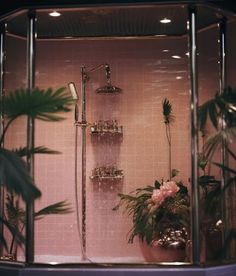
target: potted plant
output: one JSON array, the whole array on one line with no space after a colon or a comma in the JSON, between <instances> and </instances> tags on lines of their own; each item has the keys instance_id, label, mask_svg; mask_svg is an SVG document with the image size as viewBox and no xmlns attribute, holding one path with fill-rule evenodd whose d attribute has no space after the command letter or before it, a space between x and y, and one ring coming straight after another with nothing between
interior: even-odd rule
<instances>
[{"instance_id":1,"label":"potted plant","mask_svg":"<svg viewBox=\"0 0 236 276\"><path fill-rule=\"evenodd\" d=\"M189 207L190 203L189 198L188 191L181 181L175 181L174 178L178 173L177 169L172 169L171 164L171 130L170 126L174 121L174 117L172 113L172 107L169 100L165 99L162 104L166 135L168 146L169 174L169 179L160 181L156 180L153 185L149 185L135 189L134 191L128 194L117 194L120 198L120 203L113 209L116 210L122 206L124 207L126 212L131 216L133 225L129 233L128 243L133 243L135 236L139 237L144 246L143 255L149 261L180 261L185 259L185 249L188 238L189 228ZM172 254L173 249L178 250L177 254ZM146 253L146 249L148 246L151 250L150 252ZM160 253L160 248L162 252Z\"/></svg>"},{"instance_id":2,"label":"potted plant","mask_svg":"<svg viewBox=\"0 0 236 276\"><path fill-rule=\"evenodd\" d=\"M183 260L185 257L185 249L188 238L189 228L189 197L187 189L182 182L177 182L172 179L171 180L160 182L156 180L154 184L139 188L128 194L118 194L120 198L120 203L113 209L116 210L121 206L125 207L125 211L131 216L133 225L130 231L128 242L133 243L135 237L138 236L142 242L155 249L152 253L144 253L147 260L167 261L166 256L171 253L169 249L178 249L178 255L170 255L171 261ZM162 253L166 251L163 257L157 252L155 252L157 248L163 248Z\"/></svg>"},{"instance_id":3,"label":"potted plant","mask_svg":"<svg viewBox=\"0 0 236 276\"><path fill-rule=\"evenodd\" d=\"M18 247L23 247L25 240L23 232L26 224L26 212L24 207L23 207L19 196L14 193L15 192L9 191L11 192L7 192L5 206L5 213L4 218L10 226L15 231L10 231L6 240L6 247L5 245L6 254L0 259L17 260L17 251ZM46 216L50 215L67 214L72 212L70 205L65 201L61 201L49 205L39 210L34 213L34 217L35 221L43 219Z\"/></svg>"},{"instance_id":4,"label":"potted plant","mask_svg":"<svg viewBox=\"0 0 236 276\"><path fill-rule=\"evenodd\" d=\"M236 137L236 89L232 89L231 87L227 87L222 93L216 93L215 97L207 101L199 107L199 129L201 132L204 139L203 144L203 150L199 159L199 163L202 173L199 178L199 183L201 187L201 200L204 211L201 217L201 229L206 238L206 260L215 260L224 257L233 238L236 238L236 229L231 226L227 232L224 240L222 240L222 232L228 222L224 221L223 217L222 208L225 195L229 199L235 195L233 189L230 196L230 190L236 183L236 170L231 166L236 160L236 156L232 147ZM207 175L206 173L206 167L214 165L220 168L225 181L223 188L220 181L210 174L210 168ZM214 153L222 148L224 149L226 158L222 163L214 161ZM207 131L207 122L209 122L213 130L211 135L206 135ZM228 162L230 158L232 162Z\"/></svg>"},{"instance_id":5,"label":"potted plant","mask_svg":"<svg viewBox=\"0 0 236 276\"><path fill-rule=\"evenodd\" d=\"M35 184L29 173L24 157L28 157L33 154L37 154L56 153L56 152L45 147L41 146L30 148L25 147L17 149L7 149L3 147L3 142L8 129L15 120L22 116L27 116L32 119L37 119L45 121L59 121L65 119L59 114L70 111L70 107L73 102L72 98L66 94L64 88L60 88L54 91L50 88L46 90L36 88L31 91L27 89L18 89L0 99L0 113L4 115L4 123L0 139L0 184L5 186L9 192L20 196L22 200L28 203L40 197L41 193ZM19 230L9 220L4 214L0 218L0 222L6 226L13 236L22 242L25 241ZM8 248L7 243L1 232L0 235L0 245ZM63 208L68 206L61 204Z\"/></svg>"}]
</instances>

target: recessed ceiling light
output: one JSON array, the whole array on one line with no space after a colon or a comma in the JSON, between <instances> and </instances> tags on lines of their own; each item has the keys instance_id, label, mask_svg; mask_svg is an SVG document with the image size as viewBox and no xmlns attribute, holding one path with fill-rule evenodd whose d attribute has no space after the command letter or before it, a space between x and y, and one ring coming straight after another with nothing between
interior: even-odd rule
<instances>
[{"instance_id":1,"label":"recessed ceiling light","mask_svg":"<svg viewBox=\"0 0 236 276\"><path fill-rule=\"evenodd\" d=\"M183 77L181 76L176 76L176 79L179 80L183 79Z\"/></svg>"},{"instance_id":2,"label":"recessed ceiling light","mask_svg":"<svg viewBox=\"0 0 236 276\"><path fill-rule=\"evenodd\" d=\"M54 12L50 12L49 15L53 17L57 17L61 16L61 13L60 13L56 11L52 11Z\"/></svg>"},{"instance_id":3,"label":"recessed ceiling light","mask_svg":"<svg viewBox=\"0 0 236 276\"><path fill-rule=\"evenodd\" d=\"M172 58L177 59L181 59L181 57L177 55L173 55Z\"/></svg>"},{"instance_id":4,"label":"recessed ceiling light","mask_svg":"<svg viewBox=\"0 0 236 276\"><path fill-rule=\"evenodd\" d=\"M167 49L163 49L162 52L169 52L169 50Z\"/></svg>"},{"instance_id":5,"label":"recessed ceiling light","mask_svg":"<svg viewBox=\"0 0 236 276\"><path fill-rule=\"evenodd\" d=\"M153 35L156 37L166 37L166 35L162 35L164 34L160 35Z\"/></svg>"},{"instance_id":6,"label":"recessed ceiling light","mask_svg":"<svg viewBox=\"0 0 236 276\"><path fill-rule=\"evenodd\" d=\"M166 18L161 19L160 22L164 24L167 24L171 22L171 20L170 19L165 17Z\"/></svg>"}]
</instances>

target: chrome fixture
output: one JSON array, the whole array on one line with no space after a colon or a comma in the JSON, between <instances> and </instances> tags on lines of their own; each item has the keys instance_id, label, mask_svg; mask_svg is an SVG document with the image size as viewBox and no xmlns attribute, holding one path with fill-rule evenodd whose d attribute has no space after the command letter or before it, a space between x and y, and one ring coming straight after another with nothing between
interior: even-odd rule
<instances>
[{"instance_id":1,"label":"chrome fixture","mask_svg":"<svg viewBox=\"0 0 236 276\"><path fill-rule=\"evenodd\" d=\"M35 11L28 11L28 19L27 26L28 30L27 39L27 50L28 48L27 57L27 87L31 92L35 85L35 56L36 34L36 15ZM25 245L26 251L26 263L30 264L34 262L34 221L34 202L28 202L26 206L26 247ZM35 126L34 119L28 117L27 122L27 149L31 149L34 148L35 139L34 136L35 130ZM29 155L27 158L27 163L29 171L31 177L34 177L34 155Z\"/></svg>"},{"instance_id":2,"label":"chrome fixture","mask_svg":"<svg viewBox=\"0 0 236 276\"><path fill-rule=\"evenodd\" d=\"M71 83L68 83L68 86L73 100L75 100L75 112L74 114L75 122L78 122L79 118L79 106L78 101L79 99L75 84L73 82L69 82Z\"/></svg>"},{"instance_id":3,"label":"chrome fixture","mask_svg":"<svg viewBox=\"0 0 236 276\"><path fill-rule=\"evenodd\" d=\"M119 125L118 124L117 120L99 120L95 122L90 126L91 134L99 134L103 135L108 134L122 134L123 132L123 126Z\"/></svg>"},{"instance_id":4,"label":"chrome fixture","mask_svg":"<svg viewBox=\"0 0 236 276\"><path fill-rule=\"evenodd\" d=\"M111 84L111 70L109 64L104 64L105 70L107 81L107 85L104 86L97 89L96 90L97 93L119 93L123 90L121 88L114 86Z\"/></svg>"},{"instance_id":5,"label":"chrome fixture","mask_svg":"<svg viewBox=\"0 0 236 276\"><path fill-rule=\"evenodd\" d=\"M200 264L200 230L199 207L199 195L198 172L198 154L199 150L198 135L198 83L197 60L197 45L196 36L197 38L196 29L196 9L193 7L189 7L189 44L189 53L190 73L191 88L190 86L191 107L191 163L192 197L192 260L193 264Z\"/></svg>"},{"instance_id":6,"label":"chrome fixture","mask_svg":"<svg viewBox=\"0 0 236 276\"><path fill-rule=\"evenodd\" d=\"M97 167L92 170L92 175L91 173L90 179L95 180L104 180L109 179L113 180L118 179L122 179L124 175L123 174L123 170L119 169L115 166L100 166L102 167Z\"/></svg>"},{"instance_id":7,"label":"chrome fixture","mask_svg":"<svg viewBox=\"0 0 236 276\"><path fill-rule=\"evenodd\" d=\"M78 100L79 99L77 91L74 83L73 82L69 82L71 83L68 83L68 86L70 90L72 98L75 100Z\"/></svg>"},{"instance_id":8,"label":"chrome fixture","mask_svg":"<svg viewBox=\"0 0 236 276\"><path fill-rule=\"evenodd\" d=\"M101 93L112 93L121 92L121 89L111 85L111 70L109 64L105 63L106 64L101 64L88 70L87 70L85 66L81 66L81 120L79 120L79 99L77 91L74 82L67 83L72 97L75 101L75 124L76 128L75 135L75 195L76 205L77 221L78 233L81 238L82 248L81 246L82 256L83 259L92 262L87 256L86 251L86 129L89 125L86 118L86 84L90 79L90 74L93 72L103 68L105 69L105 74L107 82L107 85L103 87L97 89L96 92ZM82 159L81 168L81 190L82 198L81 202L82 214L82 218L81 229L80 226L78 190L78 131L78 127L81 127L81 161Z\"/></svg>"}]
</instances>

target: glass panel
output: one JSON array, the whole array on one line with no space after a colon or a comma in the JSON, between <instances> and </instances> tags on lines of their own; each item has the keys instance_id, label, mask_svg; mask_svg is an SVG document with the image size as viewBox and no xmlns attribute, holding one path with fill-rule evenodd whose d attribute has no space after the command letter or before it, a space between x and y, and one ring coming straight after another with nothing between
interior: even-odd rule
<instances>
[{"instance_id":1,"label":"glass panel","mask_svg":"<svg viewBox=\"0 0 236 276\"><path fill-rule=\"evenodd\" d=\"M86 142L82 140L82 126L74 126L74 115L72 111L63 122L55 123L36 122L36 145L44 145L62 151L62 155L37 156L36 161L35 176L43 195L36 205L37 210L55 202L66 200L71 205L73 212L69 214L48 216L36 222L36 237L35 258L36 262L87 262L98 263L103 262L118 263L167 262L189 260L185 249L189 234L189 201L185 187L190 191L190 149L189 92L187 42L186 32L187 10L183 6L155 7L143 8L112 8L65 11L61 10L61 18L50 18L47 11L39 11L38 16L39 37L37 41L36 84L43 89L65 87L70 82L75 82L79 95L79 122L82 115L82 105L81 84L84 79L86 103L86 119L89 124L86 129ZM118 193L128 194L136 189L146 189L148 185L152 185L145 201L139 207L146 206L143 210L144 219L149 218L147 231L142 225L142 221L136 221L135 227L142 227L133 240L130 236L133 218L125 213L125 205L116 210L112 209L119 203ZM78 36L106 36L170 34L175 36L125 39L121 37L114 39L44 39L44 25L50 26L50 37L71 35ZM175 183L163 184L170 180L170 169L175 169L180 173L172 180L178 182L179 188ZM103 29L94 29L94 20L103 21ZM86 169L82 161L81 153L86 146ZM172 23L160 24L159 20L169 16ZM121 27L116 20L118 15L126 18ZM75 137L76 127L78 131L78 148L75 152ZM87 25L85 34L81 30L81 20ZM163 103L166 98L165 111L169 117L163 118ZM161 191L162 200L151 196ZM162 28L153 30L154 14L156 24ZM75 19L79 21L73 30L68 27L73 25ZM157 179L164 189L153 185ZM75 162L78 175L77 184L75 177ZM76 197L75 184L78 190L78 200ZM105 20L112 20L113 24L109 25ZM85 66L83 76L81 72L81 66ZM86 182L82 181L84 169ZM181 19L177 15L180 11L182 15ZM76 202L79 208L76 214ZM128 237L134 243L128 243ZM60 28L63 21L64 29ZM118 91L117 87L121 88L122 92ZM140 235L144 238L143 244ZM177 31L176 24L180 27ZM138 20L132 21L132 17Z\"/></svg>"},{"instance_id":2,"label":"glass panel","mask_svg":"<svg viewBox=\"0 0 236 276\"><path fill-rule=\"evenodd\" d=\"M227 249L228 249L227 254L227 258L234 260L236 259L236 242L234 238L233 240L233 235L236 231L236 206L234 198L235 198L236 192L235 180L230 186L227 192L227 205L228 215L227 213L228 219L228 230L227 234L229 238L229 243ZM235 69L236 71L235 63L236 59L235 52L235 44L236 42L234 38L235 36L235 32L236 22L235 18L228 18L227 31L227 65L228 79L227 84L231 86L234 90L236 86L235 75ZM229 168L235 168L235 158L231 155L229 155ZM235 138L229 145L231 151L236 152ZM235 176L235 174L229 174L229 180Z\"/></svg>"},{"instance_id":3,"label":"glass panel","mask_svg":"<svg viewBox=\"0 0 236 276\"><path fill-rule=\"evenodd\" d=\"M27 44L26 37L22 36L16 36L13 29L8 28L16 19L19 15L25 23L25 27L27 23L27 18L26 13L22 12L22 13L13 17L6 21L7 25L6 41L5 42L6 53L5 72L5 80L4 84L5 88L5 95L8 96L9 94L17 89L25 89L27 85L26 78L26 60ZM21 211L25 210L25 205L22 201L21 198L12 192L5 190L5 219L11 226L24 236L24 215ZM22 117L15 120L8 129L5 136L4 147L11 150L26 146L26 117ZM7 244L8 249L5 249L2 258L5 259L24 261L25 250L24 243L17 238L14 233L9 231L8 227L5 227L4 234ZM15 169L12 170L11 174L15 174ZM7 126L8 120L5 120L5 126Z\"/></svg>"},{"instance_id":4,"label":"glass panel","mask_svg":"<svg viewBox=\"0 0 236 276\"><path fill-rule=\"evenodd\" d=\"M211 230L220 218L221 206L219 201L216 206L209 209L207 198L213 185L215 180L221 181L220 170L209 162L207 164L207 152L203 151L209 137L215 133L215 129L208 120L207 126L199 134L199 141L200 159L202 164L199 169L200 179L199 178L200 190L200 197L203 204L201 205L201 232L204 237L204 239L201 245L202 249L201 256L202 262L208 261L214 259L215 249L221 247L221 232L218 231L216 236L211 237ZM216 25L211 28L198 33L199 53L198 51L199 69L199 103L200 107L206 102L214 97L217 91L219 91L219 46L218 48L219 31L217 25ZM213 156L209 156L209 159L213 157L215 161L220 162L220 151L216 151ZM217 181L214 187L220 185ZM205 182L209 177L209 183ZM218 243L215 243L217 239Z\"/></svg>"},{"instance_id":5,"label":"glass panel","mask_svg":"<svg viewBox=\"0 0 236 276\"><path fill-rule=\"evenodd\" d=\"M232 199L235 192L234 184L231 184L230 193L228 189L224 192L223 186L232 180L233 175L229 174L227 170L222 170L218 164L223 164L223 160L222 141L231 147L232 143L232 153L235 150L233 141L234 135L227 139L224 133L228 133L233 124L231 112L222 114L222 108L221 101L224 99L231 102L233 98L226 97L226 91L220 91L220 75L221 77L220 66L221 62L220 57L220 32L218 23L207 27L198 32L199 54L198 52L199 66L199 87L200 123L204 123L204 118L207 118L206 123L199 134L200 148L199 179L201 204L201 232L204 238L201 245L202 247L201 258L202 262L210 263L214 263L235 257L235 250L233 238L233 233L235 233L234 224L235 207ZM227 33L228 40L226 44L226 49L228 65L227 70L229 72L228 81L232 81L232 75L234 68L232 61L233 56L233 35L232 30ZM222 15L216 13L212 9L218 19L219 24L223 18ZM229 157L229 164L232 166L233 158ZM206 13L200 7L199 14ZM226 156L230 155L226 147ZM232 28L231 21L229 29ZM225 174L225 178L221 177Z\"/></svg>"}]
</instances>

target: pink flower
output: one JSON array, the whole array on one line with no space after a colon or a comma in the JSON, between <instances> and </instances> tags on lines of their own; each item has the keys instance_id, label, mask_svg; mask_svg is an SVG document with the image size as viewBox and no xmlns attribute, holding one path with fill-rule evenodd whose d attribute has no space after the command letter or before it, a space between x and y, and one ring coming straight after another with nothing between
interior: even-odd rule
<instances>
[{"instance_id":1,"label":"pink flower","mask_svg":"<svg viewBox=\"0 0 236 276\"><path fill-rule=\"evenodd\" d=\"M159 189L155 189L153 190L152 199L155 204L161 205L165 198L161 190Z\"/></svg>"},{"instance_id":2,"label":"pink flower","mask_svg":"<svg viewBox=\"0 0 236 276\"><path fill-rule=\"evenodd\" d=\"M170 197L174 195L179 191L179 187L177 185L175 181L167 181L169 182L164 182L162 186L161 185L160 189L162 192L165 198L168 197Z\"/></svg>"},{"instance_id":3,"label":"pink flower","mask_svg":"<svg viewBox=\"0 0 236 276\"><path fill-rule=\"evenodd\" d=\"M155 208L158 208L164 201L167 197L169 197L173 196L179 191L179 187L177 186L176 182L172 181L167 181L169 182L164 182L160 189L154 189L153 192L151 199L155 206Z\"/></svg>"}]
</instances>

